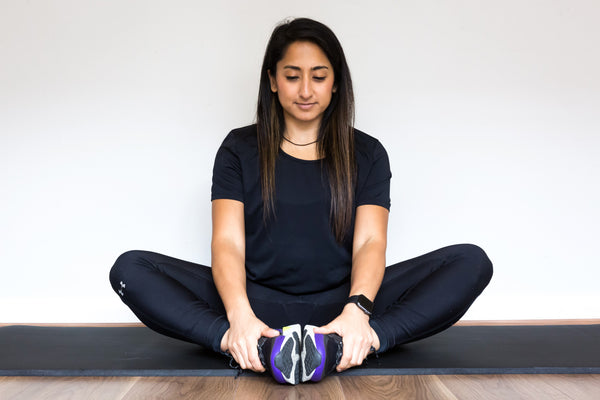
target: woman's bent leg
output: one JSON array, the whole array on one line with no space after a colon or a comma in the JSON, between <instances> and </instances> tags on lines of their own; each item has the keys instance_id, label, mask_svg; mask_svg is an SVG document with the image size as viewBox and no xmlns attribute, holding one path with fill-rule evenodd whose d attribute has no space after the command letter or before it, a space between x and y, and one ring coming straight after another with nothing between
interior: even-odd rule
<instances>
[{"instance_id":1,"label":"woman's bent leg","mask_svg":"<svg viewBox=\"0 0 600 400\"><path fill-rule=\"evenodd\" d=\"M379 351L384 351L398 345L424 338L439 332L453 325L467 310L487 285L492 277L492 263L482 249L474 245L465 244L446 247L413 259L402 262L386 268L382 285L375 301L373 317L370 323L379 337L381 344Z\"/></svg>"},{"instance_id":2,"label":"woman's bent leg","mask_svg":"<svg viewBox=\"0 0 600 400\"><path fill-rule=\"evenodd\" d=\"M229 327L224 308L213 281L211 271L209 267L146 251L133 250L125 253L118 257L110 272L110 281L113 288L122 300L145 325L162 334L208 347L215 351L220 351L220 340Z\"/></svg>"}]
</instances>

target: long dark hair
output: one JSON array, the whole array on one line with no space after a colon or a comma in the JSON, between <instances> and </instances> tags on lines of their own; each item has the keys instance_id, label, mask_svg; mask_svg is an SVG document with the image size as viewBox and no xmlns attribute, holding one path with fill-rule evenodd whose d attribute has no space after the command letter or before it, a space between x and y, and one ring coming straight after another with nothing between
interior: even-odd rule
<instances>
[{"instance_id":1,"label":"long dark hair","mask_svg":"<svg viewBox=\"0 0 600 400\"><path fill-rule=\"evenodd\" d=\"M354 194L354 185L356 174L353 125L354 121L354 98L350 73L341 44L333 32L325 24L306 18L299 18L279 24L273 32L266 49L261 72L257 112L257 131L263 206L265 221L275 213L274 201L275 187L275 166L285 127L282 107L276 93L272 93L268 72L275 76L277 62L281 60L290 45L297 41L309 41L320 47L327 57L333 68L334 74L334 84L337 89L332 95L331 101L324 113L319 130L318 154L324 161L327 168L331 195L330 218L333 232L337 241L341 244L347 236L352 221Z\"/></svg>"}]
</instances>

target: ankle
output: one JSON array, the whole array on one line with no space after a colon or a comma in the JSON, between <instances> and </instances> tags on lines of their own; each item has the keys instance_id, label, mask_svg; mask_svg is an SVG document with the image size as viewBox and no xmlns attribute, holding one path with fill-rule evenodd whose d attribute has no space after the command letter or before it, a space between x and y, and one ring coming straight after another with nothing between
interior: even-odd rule
<instances>
[{"instance_id":1,"label":"ankle","mask_svg":"<svg viewBox=\"0 0 600 400\"><path fill-rule=\"evenodd\" d=\"M373 342L372 344L370 353L372 353L378 351L380 348L380 341L378 336L374 329L371 326L371 332L373 336Z\"/></svg>"},{"instance_id":2,"label":"ankle","mask_svg":"<svg viewBox=\"0 0 600 400\"><path fill-rule=\"evenodd\" d=\"M229 328L224 334L222 338L220 343L220 347L221 351L225 352L228 350L227 345L226 346L229 330Z\"/></svg>"}]
</instances>

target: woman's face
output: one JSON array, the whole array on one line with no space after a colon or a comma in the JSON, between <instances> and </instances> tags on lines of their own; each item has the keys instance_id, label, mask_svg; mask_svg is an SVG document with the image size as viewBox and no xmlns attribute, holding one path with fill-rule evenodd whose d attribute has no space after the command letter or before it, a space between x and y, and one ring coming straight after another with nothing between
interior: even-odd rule
<instances>
[{"instance_id":1,"label":"woman's face","mask_svg":"<svg viewBox=\"0 0 600 400\"><path fill-rule=\"evenodd\" d=\"M297 41L290 45L281 60L277 63L275 76L269 71L271 90L277 93L280 102L284 111L284 115L287 127L292 123L299 123L303 125L310 123L320 123L324 112L330 103L332 96L336 89L334 82L334 73L333 68L324 52L316 44L305 41Z\"/></svg>"}]
</instances>

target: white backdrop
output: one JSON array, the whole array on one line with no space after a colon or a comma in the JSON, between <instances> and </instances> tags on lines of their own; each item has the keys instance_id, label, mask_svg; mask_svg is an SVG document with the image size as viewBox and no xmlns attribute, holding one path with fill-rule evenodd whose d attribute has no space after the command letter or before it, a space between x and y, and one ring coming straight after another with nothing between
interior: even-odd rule
<instances>
[{"instance_id":1,"label":"white backdrop","mask_svg":"<svg viewBox=\"0 0 600 400\"><path fill-rule=\"evenodd\" d=\"M146 249L205 264L210 264L210 180L215 151L229 130L253 122L261 60L268 37L276 23L287 16L309 16L330 25L343 44L353 76L357 100L357 127L380 139L389 152L393 172L388 265L450 243L473 242L483 247L496 265L493 281L464 318L468 319L600 318L598 242L600 229L600 58L598 50L600 3L596 1L356 1L150 1L0 0L0 322L113 322L137 320L110 289L107 273L118 255L127 249Z\"/></svg>"}]
</instances>

